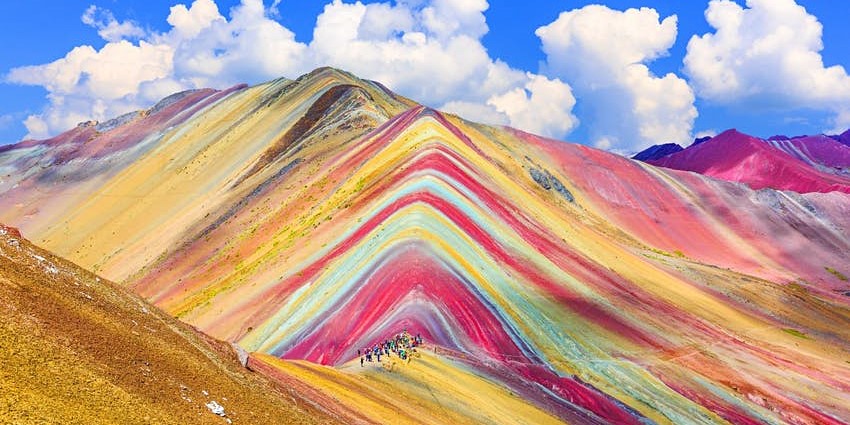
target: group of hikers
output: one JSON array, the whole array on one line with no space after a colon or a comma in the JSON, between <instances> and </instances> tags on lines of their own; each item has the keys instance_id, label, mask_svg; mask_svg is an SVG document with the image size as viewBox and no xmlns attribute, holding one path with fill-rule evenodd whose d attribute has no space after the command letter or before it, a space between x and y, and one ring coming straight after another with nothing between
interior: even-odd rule
<instances>
[{"instance_id":1,"label":"group of hikers","mask_svg":"<svg viewBox=\"0 0 850 425\"><path fill-rule=\"evenodd\" d=\"M394 353L402 360L409 362L411 355L416 352L416 347L421 346L423 342L421 335L417 333L415 336L411 336L405 328L400 334L396 334L393 338L386 340L379 344L377 343L372 346L357 351L357 354L360 359L361 368L367 362L372 362L374 358L377 362L381 362L381 355L389 357L390 353Z\"/></svg>"}]
</instances>

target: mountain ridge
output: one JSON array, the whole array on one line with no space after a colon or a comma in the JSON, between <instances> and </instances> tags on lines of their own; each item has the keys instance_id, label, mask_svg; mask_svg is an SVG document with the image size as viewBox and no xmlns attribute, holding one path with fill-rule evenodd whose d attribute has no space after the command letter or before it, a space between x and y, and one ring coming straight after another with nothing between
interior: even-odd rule
<instances>
[{"instance_id":1,"label":"mountain ridge","mask_svg":"<svg viewBox=\"0 0 850 425\"><path fill-rule=\"evenodd\" d=\"M3 306L0 345L0 356L4 365L3 378L0 382L0 404L5 420L62 423L120 422L125 423L273 423L337 423L332 417L269 379L243 368L231 348L168 316L155 307L111 283L32 245L16 229L0 225L0 302Z\"/></svg>"},{"instance_id":2,"label":"mountain ridge","mask_svg":"<svg viewBox=\"0 0 850 425\"><path fill-rule=\"evenodd\" d=\"M846 194L761 191L691 173L659 168L588 147L551 140L512 129L477 124L397 98L380 85L326 69L289 81L273 82L231 93L162 135L154 148L126 160L127 165L85 185L62 186L60 175L77 171L68 166L4 192L0 219L22 226L47 246L121 282L161 308L209 334L265 356L313 361L331 368L282 366L271 358L264 370L298 373L300 383L330 397L340 397L361 387L331 387L325 376L379 378L351 364L359 351L405 329L423 335L430 346L471 361L459 364L445 357L422 357L450 377L465 370L481 378L466 388L445 388L446 418L473 418L494 406L474 406L469 392L493 385L522 396L524 404L566 422L591 423L843 422L850 376L844 361L848 342L847 285L839 276L850 261L850 208ZM20 151L0 152L0 166L15 170ZM414 401L426 396L399 381L400 397ZM431 374L421 382L437 383Z\"/></svg>"},{"instance_id":3,"label":"mountain ridge","mask_svg":"<svg viewBox=\"0 0 850 425\"><path fill-rule=\"evenodd\" d=\"M802 136L791 138L778 135L766 140L759 139L731 129L700 143L695 143L682 150L666 150L657 145L637 154L632 158L663 167L694 172L724 180L743 183L755 189L768 188L801 192L823 192L836 191L850 193L850 146L841 143L840 136Z\"/></svg>"}]
</instances>

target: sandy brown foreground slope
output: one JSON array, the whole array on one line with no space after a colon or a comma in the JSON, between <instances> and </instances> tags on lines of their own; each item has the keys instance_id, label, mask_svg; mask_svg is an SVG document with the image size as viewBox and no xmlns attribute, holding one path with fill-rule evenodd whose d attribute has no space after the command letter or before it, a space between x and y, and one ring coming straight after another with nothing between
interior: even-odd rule
<instances>
[{"instance_id":1,"label":"sandy brown foreground slope","mask_svg":"<svg viewBox=\"0 0 850 425\"><path fill-rule=\"evenodd\" d=\"M14 230L0 225L0 422L6 424L92 424L105 423L128 424L144 423L165 424L306 424L335 422L327 414L319 411L290 391L276 386L263 377L244 369L228 345L204 336L113 284L30 244ZM216 415L214 402L223 408L223 415Z\"/></svg>"}]
</instances>

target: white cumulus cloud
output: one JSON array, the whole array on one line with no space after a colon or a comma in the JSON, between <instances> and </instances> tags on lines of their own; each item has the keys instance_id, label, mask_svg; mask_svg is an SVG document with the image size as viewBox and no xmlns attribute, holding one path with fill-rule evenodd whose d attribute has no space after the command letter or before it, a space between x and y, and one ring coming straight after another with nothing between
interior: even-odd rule
<instances>
[{"instance_id":1,"label":"white cumulus cloud","mask_svg":"<svg viewBox=\"0 0 850 425\"><path fill-rule=\"evenodd\" d=\"M116 21L111 12L95 7L88 8L82 16L83 22L97 29L106 44L99 50L87 45L75 47L63 57L47 64L15 68L8 73L6 80L14 83L43 86L47 91L49 103L42 113L29 116L24 123L29 132L26 137L42 138L66 130L81 121L93 119L101 121L133 110L147 107L163 97L180 90L203 87L223 88L241 82L258 82L282 76L291 76L307 70L308 64L299 56L307 46L295 41L293 33L268 16L271 11L259 0L245 0L231 11L230 20L221 15L213 0L195 0L189 7L179 4L171 8L167 21L172 27L165 33L152 33L144 31L132 23Z\"/></svg>"},{"instance_id":2,"label":"white cumulus cloud","mask_svg":"<svg viewBox=\"0 0 850 425\"><path fill-rule=\"evenodd\" d=\"M30 133L26 137L42 137L73 127L76 123L94 118L102 120L148 105L153 99L139 99L138 92L141 83L168 77L172 67L172 55L169 47L141 41L137 44L122 40L106 44L100 51L88 46L80 46L73 49L64 57L49 64L16 68L9 73L7 79L17 83L43 86L48 92L49 105L42 114L29 116L24 123Z\"/></svg>"},{"instance_id":3,"label":"white cumulus cloud","mask_svg":"<svg viewBox=\"0 0 850 425\"><path fill-rule=\"evenodd\" d=\"M182 14L185 8L172 8L169 20L175 26L170 32L158 38L159 42L173 46L175 67L173 77L185 85L196 87L223 87L242 82L254 83L283 76L294 77L309 70L311 66L305 59L306 45L295 40L296 35L269 16L270 10L266 8L261 0L243 0L240 5L232 9L229 20L217 13L217 8L211 0L196 0L188 11L189 15L174 20L175 13Z\"/></svg>"},{"instance_id":4,"label":"white cumulus cloud","mask_svg":"<svg viewBox=\"0 0 850 425\"><path fill-rule=\"evenodd\" d=\"M646 64L667 54L677 37L677 16L669 16L662 20L654 9L646 8L617 11L601 5L590 5L582 8L564 12L553 22L538 29L536 33L541 40L546 57L545 66L549 74L562 78L575 91L583 111L579 117L586 126L592 143L601 148L623 151L636 151L655 143L688 141L697 113L693 91L685 80L672 73L660 77L653 74Z\"/></svg>"},{"instance_id":5,"label":"white cumulus cloud","mask_svg":"<svg viewBox=\"0 0 850 425\"><path fill-rule=\"evenodd\" d=\"M711 0L704 16L715 31L690 38L684 63L686 72L700 96L717 104L728 105L733 104L782 110L809 109L833 112L835 127L846 129L850 122L850 77L842 66L826 66L820 53L823 48L822 26L816 17L810 14L793 0L746 0L746 8L730 0Z\"/></svg>"},{"instance_id":6,"label":"white cumulus cloud","mask_svg":"<svg viewBox=\"0 0 850 425\"><path fill-rule=\"evenodd\" d=\"M146 36L146 31L131 21L118 22L110 11L91 5L81 17L82 22L98 30L98 34L105 40L112 42L127 38L140 38Z\"/></svg>"},{"instance_id":7,"label":"white cumulus cloud","mask_svg":"<svg viewBox=\"0 0 850 425\"><path fill-rule=\"evenodd\" d=\"M171 7L167 20L170 30L160 33L145 31L133 22L118 22L110 11L91 6L81 17L107 42L101 49L80 45L52 63L15 68L5 77L9 82L42 86L48 91L49 104L42 113L27 117L28 137L43 137L66 130L78 122L90 119L102 120L146 106L177 90L202 87L224 87L241 82L256 83L283 76L293 78L318 66L328 65L346 69L360 76L382 82L399 93L435 107L463 114L466 118L499 124L507 124L553 137L562 137L578 123L570 113L575 103L569 84L519 70L491 57L480 40L488 31L484 13L489 6L486 0L407 0L367 4L337 0L327 4L317 21L310 44L296 42L294 33L275 20L277 1L267 7L262 0L243 0L224 17L213 0L196 0L189 5L179 4Z\"/></svg>"},{"instance_id":8,"label":"white cumulus cloud","mask_svg":"<svg viewBox=\"0 0 850 425\"><path fill-rule=\"evenodd\" d=\"M556 79L550 79L544 76L528 74L529 82L522 88L517 88L504 94L491 97L487 102L500 112L510 117L510 123L514 126L538 134L564 134L568 132L578 124L578 119L570 112L576 101L569 86Z\"/></svg>"},{"instance_id":9,"label":"white cumulus cloud","mask_svg":"<svg viewBox=\"0 0 850 425\"><path fill-rule=\"evenodd\" d=\"M567 84L512 68L502 61L491 58L480 39L488 30L484 15L489 3L482 0L397 1L395 5L387 3L344 3L337 0L326 6L318 19L309 51L315 65L326 64L346 69L360 76L382 82L397 91L416 100L463 116L469 119L496 124L506 124L551 137L564 137L577 123L571 113L575 100ZM536 122L530 118L529 106L543 106L546 112L538 114ZM542 105L545 99L554 103ZM551 89L551 94L541 93Z\"/></svg>"},{"instance_id":10,"label":"white cumulus cloud","mask_svg":"<svg viewBox=\"0 0 850 425\"><path fill-rule=\"evenodd\" d=\"M211 26L214 21L222 21L226 20L220 14L216 3L210 0L196 1L189 7L183 4L178 4L171 7L167 22L174 28L173 32L178 35L184 38L191 38L195 37L203 30Z\"/></svg>"}]
</instances>

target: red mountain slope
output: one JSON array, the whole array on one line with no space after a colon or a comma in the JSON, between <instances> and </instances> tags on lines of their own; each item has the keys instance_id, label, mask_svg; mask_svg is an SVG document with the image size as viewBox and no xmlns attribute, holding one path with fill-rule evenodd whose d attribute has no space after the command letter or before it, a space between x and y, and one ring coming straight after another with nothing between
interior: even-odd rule
<instances>
[{"instance_id":1,"label":"red mountain slope","mask_svg":"<svg viewBox=\"0 0 850 425\"><path fill-rule=\"evenodd\" d=\"M801 193L838 191L850 194L850 179L822 172L761 140L733 130L729 130L703 143L702 143L660 159L646 162L655 165L675 169L695 172L720 179L744 183L755 189L770 188L795 191Z\"/></svg>"}]
</instances>

